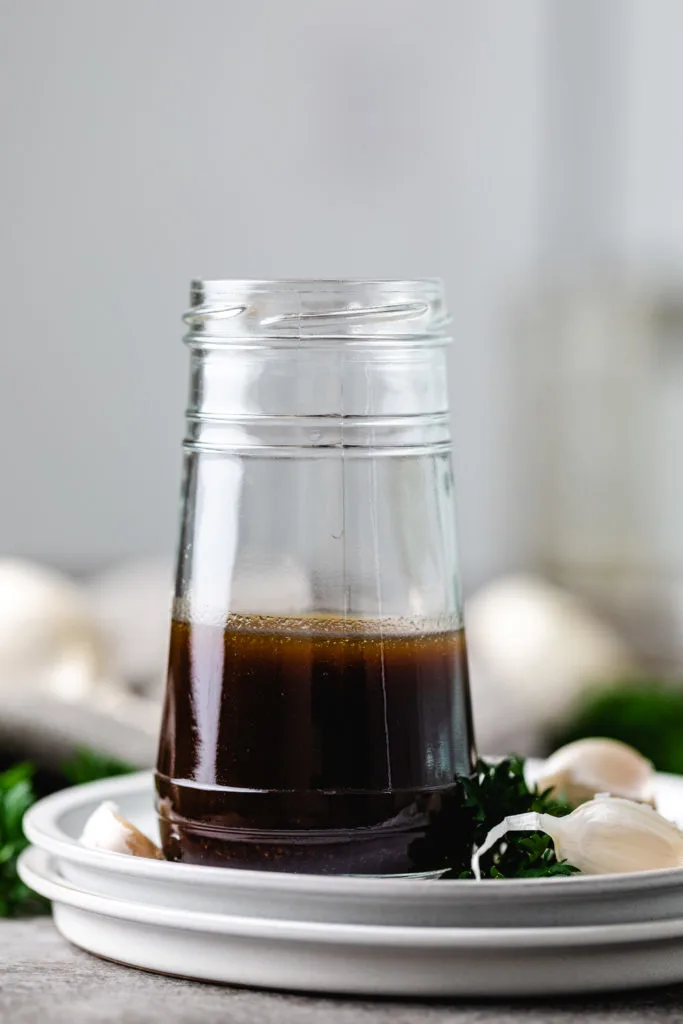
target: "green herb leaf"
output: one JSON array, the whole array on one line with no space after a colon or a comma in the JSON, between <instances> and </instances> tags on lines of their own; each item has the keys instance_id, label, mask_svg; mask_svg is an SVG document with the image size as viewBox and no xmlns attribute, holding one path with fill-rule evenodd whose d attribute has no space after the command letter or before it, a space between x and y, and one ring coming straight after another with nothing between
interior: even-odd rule
<instances>
[{"instance_id":1,"label":"green herb leaf","mask_svg":"<svg viewBox=\"0 0 683 1024\"><path fill-rule=\"evenodd\" d=\"M571 808L551 798L549 791L540 793L527 785L524 775L524 761L516 757L509 757L496 763L479 760L472 775L458 777L450 791L435 798L427 809L429 822L425 835L412 843L410 852L417 870L445 870L445 878L473 878L470 865L473 848L482 844L489 831L507 816L531 811L559 816L570 812ZM482 877L497 878L547 877L573 874L578 870L564 861L557 861L551 838L542 833L510 833L504 841L486 855L482 864Z\"/></svg>"},{"instance_id":2,"label":"green herb leaf","mask_svg":"<svg viewBox=\"0 0 683 1024\"><path fill-rule=\"evenodd\" d=\"M622 741L632 746L652 762L658 771L683 774L683 745L680 740L683 733L683 687L680 682L670 683L655 679L632 679L592 691L581 700L566 725L551 738L552 750L572 741L589 737L604 737Z\"/></svg>"}]
</instances>

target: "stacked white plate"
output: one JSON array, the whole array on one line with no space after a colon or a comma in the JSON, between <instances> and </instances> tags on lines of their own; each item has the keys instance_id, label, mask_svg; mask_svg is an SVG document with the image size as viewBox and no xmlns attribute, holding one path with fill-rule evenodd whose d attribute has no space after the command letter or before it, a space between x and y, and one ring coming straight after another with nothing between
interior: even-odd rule
<instances>
[{"instance_id":1,"label":"stacked white plate","mask_svg":"<svg viewBox=\"0 0 683 1024\"><path fill-rule=\"evenodd\" d=\"M77 843L85 821L102 800L115 800L123 815L152 837L157 834L151 772L71 788L39 802L25 817L25 831L33 846L22 855L19 873L29 886L53 901L54 923L67 939L92 953L133 966L180 976L220 982L309 991L392 995L491 996L559 994L630 988L683 981L683 868L627 875L487 882L333 877L198 867L91 850ZM658 808L668 817L683 825L683 778L657 777Z\"/></svg>"}]
</instances>

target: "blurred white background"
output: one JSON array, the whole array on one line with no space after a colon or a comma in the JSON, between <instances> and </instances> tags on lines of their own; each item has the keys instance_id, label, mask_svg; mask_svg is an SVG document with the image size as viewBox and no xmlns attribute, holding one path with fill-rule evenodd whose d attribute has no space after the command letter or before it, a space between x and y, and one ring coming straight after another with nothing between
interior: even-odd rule
<instances>
[{"instance_id":1,"label":"blurred white background","mask_svg":"<svg viewBox=\"0 0 683 1024\"><path fill-rule=\"evenodd\" d=\"M4 327L0 401L4 501L0 510L0 543L4 550L79 570L98 568L123 556L165 552L174 546L187 360L180 323L191 277L364 276L443 276L455 320L452 380L464 567L475 582L519 558L524 541L505 424L509 401L502 350L509 307L534 275L538 256L539 173L548 26L542 3L361 0L322 4L314 0L161 2L157 0L3 0L0 51L2 236L0 264Z\"/></svg>"},{"instance_id":2,"label":"blurred white background","mask_svg":"<svg viewBox=\"0 0 683 1024\"><path fill-rule=\"evenodd\" d=\"M187 360L179 323L191 277L364 276L443 276L455 321L451 381L465 590L508 570L535 564L542 511L530 479L532 461L520 427L523 377L535 369L520 363L514 341L517 311L539 287L582 271L676 269L683 254L683 141L677 108L683 80L679 51L683 6L675 0L371 0L320 3L315 0L0 0L0 200L3 328L0 386L3 492L0 520L0 552L26 556L79 572L105 567L124 557L169 553L174 545Z\"/></svg>"}]
</instances>

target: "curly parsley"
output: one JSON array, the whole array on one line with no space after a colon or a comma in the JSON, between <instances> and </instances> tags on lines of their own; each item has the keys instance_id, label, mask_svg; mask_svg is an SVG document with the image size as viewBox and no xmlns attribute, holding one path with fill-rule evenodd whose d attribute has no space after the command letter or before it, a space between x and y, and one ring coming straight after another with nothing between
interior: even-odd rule
<instances>
[{"instance_id":1,"label":"curly parsley","mask_svg":"<svg viewBox=\"0 0 683 1024\"><path fill-rule=\"evenodd\" d=\"M429 823L425 835L413 842L410 853L417 870L442 870L445 878L473 878L470 864L473 848L481 845L490 830L507 816L532 811L558 816L569 813L571 808L552 799L549 792L540 792L534 787L529 787L524 776L524 761L516 757L509 757L496 763L478 760L473 775L458 777L450 790L433 799L433 805L428 808ZM541 832L521 835L511 834L482 860L482 878L534 878L573 874L578 870L567 862L557 860L550 837Z\"/></svg>"}]
</instances>

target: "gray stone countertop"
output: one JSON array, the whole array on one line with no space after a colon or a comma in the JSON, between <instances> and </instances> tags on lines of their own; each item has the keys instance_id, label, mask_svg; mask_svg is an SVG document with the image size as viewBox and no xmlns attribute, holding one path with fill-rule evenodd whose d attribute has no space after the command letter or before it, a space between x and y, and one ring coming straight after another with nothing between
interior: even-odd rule
<instances>
[{"instance_id":1,"label":"gray stone countertop","mask_svg":"<svg viewBox=\"0 0 683 1024\"><path fill-rule=\"evenodd\" d=\"M127 1024L333 1024L501 1024L613 1024L632 1021L647 1024L681 1024L683 1020L683 986L648 992L549 1002L428 1002L332 998L231 988L164 978L101 961L69 945L59 936L48 917L24 921L0 921L0 1023L5 1024L101 1024L118 1021Z\"/></svg>"}]
</instances>

